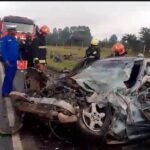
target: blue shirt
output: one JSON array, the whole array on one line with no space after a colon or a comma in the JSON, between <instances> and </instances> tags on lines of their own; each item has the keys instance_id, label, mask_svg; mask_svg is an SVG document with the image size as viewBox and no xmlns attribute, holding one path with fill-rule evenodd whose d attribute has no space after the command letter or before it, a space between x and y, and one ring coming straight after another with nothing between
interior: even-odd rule
<instances>
[{"instance_id":1,"label":"blue shirt","mask_svg":"<svg viewBox=\"0 0 150 150\"><path fill-rule=\"evenodd\" d=\"M0 38L0 61L2 61L2 52L1 48L2 42L2 38Z\"/></svg>"},{"instance_id":2,"label":"blue shirt","mask_svg":"<svg viewBox=\"0 0 150 150\"><path fill-rule=\"evenodd\" d=\"M0 38L0 57L2 53L1 48L2 42L2 38Z\"/></svg>"},{"instance_id":3,"label":"blue shirt","mask_svg":"<svg viewBox=\"0 0 150 150\"><path fill-rule=\"evenodd\" d=\"M6 62L4 61L16 62L19 57L19 44L16 38L9 35L6 35L6 36L2 38L2 43L1 48L3 61Z\"/></svg>"}]
</instances>

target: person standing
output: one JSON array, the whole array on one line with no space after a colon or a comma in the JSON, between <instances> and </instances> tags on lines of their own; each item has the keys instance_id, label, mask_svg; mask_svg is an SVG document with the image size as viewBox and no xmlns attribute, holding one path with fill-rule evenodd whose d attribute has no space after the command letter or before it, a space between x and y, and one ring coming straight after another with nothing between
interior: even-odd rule
<instances>
[{"instance_id":1,"label":"person standing","mask_svg":"<svg viewBox=\"0 0 150 150\"><path fill-rule=\"evenodd\" d=\"M28 62L28 67L34 67L33 60L32 44L32 37L31 33L28 32L26 35L26 39L22 41L20 41L20 44L19 49L21 53L21 56L22 60L27 60Z\"/></svg>"},{"instance_id":2,"label":"person standing","mask_svg":"<svg viewBox=\"0 0 150 150\"><path fill-rule=\"evenodd\" d=\"M126 56L127 52L125 49L124 45L122 43L119 42L115 43L112 47L112 49L115 54L114 53L115 57Z\"/></svg>"},{"instance_id":3,"label":"person standing","mask_svg":"<svg viewBox=\"0 0 150 150\"><path fill-rule=\"evenodd\" d=\"M2 38L0 36L0 62L2 62L2 52L1 48L2 42Z\"/></svg>"},{"instance_id":4,"label":"person standing","mask_svg":"<svg viewBox=\"0 0 150 150\"><path fill-rule=\"evenodd\" d=\"M46 71L47 62L46 61L47 50L46 47L46 36L47 36L49 32L49 28L45 25L41 27L37 33L37 34L34 40L33 39L32 48L34 57L34 61L33 59L36 68L37 68L42 71Z\"/></svg>"},{"instance_id":5,"label":"person standing","mask_svg":"<svg viewBox=\"0 0 150 150\"><path fill-rule=\"evenodd\" d=\"M96 60L100 59L100 50L101 52L99 45L99 40L95 38L92 38L90 46L87 48L85 54L85 58L87 58L88 63L92 62Z\"/></svg>"},{"instance_id":6,"label":"person standing","mask_svg":"<svg viewBox=\"0 0 150 150\"><path fill-rule=\"evenodd\" d=\"M2 52L2 56L4 68L4 72L5 74L3 83L2 88L2 97L8 97L10 92L13 90L13 81L16 74L17 68L17 61L19 58L19 42L18 44L16 37L15 39L16 31L16 26L14 25L9 25L11 26L7 26L7 30L8 34L2 38L2 46L1 48Z\"/></svg>"}]
</instances>

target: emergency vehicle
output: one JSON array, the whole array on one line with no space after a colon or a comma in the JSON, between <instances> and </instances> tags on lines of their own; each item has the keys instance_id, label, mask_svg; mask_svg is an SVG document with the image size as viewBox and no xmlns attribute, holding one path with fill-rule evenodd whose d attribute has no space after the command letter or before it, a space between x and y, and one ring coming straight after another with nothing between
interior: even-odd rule
<instances>
[{"instance_id":1,"label":"emergency vehicle","mask_svg":"<svg viewBox=\"0 0 150 150\"><path fill-rule=\"evenodd\" d=\"M18 39L20 39L25 40L26 38L26 33L28 33L28 32L32 34L32 38L34 38L35 34L35 27L36 27L33 20L30 19L26 17L14 16L4 16L3 19L0 19L0 38L1 38L7 34L7 26L10 25L16 25L17 27L16 32L17 30L16 37ZM1 55L1 49L0 51L0 57ZM1 48L1 43L0 46Z\"/></svg>"},{"instance_id":2,"label":"emergency vehicle","mask_svg":"<svg viewBox=\"0 0 150 150\"><path fill-rule=\"evenodd\" d=\"M17 30L16 28L17 32L16 37L23 38L23 39L25 38L25 34L28 32L30 32L31 33L33 38L34 38L35 32L35 26L34 21L30 19L25 17L13 16L5 16L0 22L0 27L1 37L5 36L7 33L7 25L17 25Z\"/></svg>"}]
</instances>

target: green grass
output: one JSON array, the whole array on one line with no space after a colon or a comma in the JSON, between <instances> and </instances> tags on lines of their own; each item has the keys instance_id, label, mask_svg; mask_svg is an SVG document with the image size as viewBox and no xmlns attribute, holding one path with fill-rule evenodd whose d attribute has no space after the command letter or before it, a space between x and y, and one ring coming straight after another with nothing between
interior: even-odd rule
<instances>
[{"instance_id":1,"label":"green grass","mask_svg":"<svg viewBox=\"0 0 150 150\"><path fill-rule=\"evenodd\" d=\"M83 48L79 47L70 47L64 46L66 47L62 46L50 46L48 47L48 51L47 55L50 56L50 54L56 55L57 54L65 55L66 54L71 54L75 57L80 58L84 56L85 51L86 47Z\"/></svg>"},{"instance_id":2,"label":"green grass","mask_svg":"<svg viewBox=\"0 0 150 150\"><path fill-rule=\"evenodd\" d=\"M78 61L84 57L85 51L87 47L75 47L59 46L49 46L48 48L47 55L47 59L48 65L59 70L62 70L64 68L72 69L76 64ZM64 60L61 62L54 62L53 59L50 59L50 54L57 55L55 54L67 55L72 54L73 58L72 60ZM111 49L109 48L101 48L101 57L103 58L110 55L111 53ZM133 50L128 50L128 56L137 56L138 52L137 53L132 51ZM144 55L147 57L150 57L150 53Z\"/></svg>"},{"instance_id":3,"label":"green grass","mask_svg":"<svg viewBox=\"0 0 150 150\"><path fill-rule=\"evenodd\" d=\"M70 69L71 69L76 65L78 61L74 60L74 59L79 59L83 58L85 51L86 48L76 47L69 47L57 46L59 47L54 46L50 46L48 47L47 56L47 61L49 66L58 69L56 70L61 70L65 68ZM62 62L54 62L52 58L50 58L50 54L55 55L59 54L63 55L67 55L72 54L73 58L75 58L72 60L62 60Z\"/></svg>"},{"instance_id":4,"label":"green grass","mask_svg":"<svg viewBox=\"0 0 150 150\"><path fill-rule=\"evenodd\" d=\"M77 61L69 60L64 60L61 62L54 62L53 59L48 59L47 62L48 62L48 66L50 66L59 70L61 70L65 68L70 69L71 69L76 65Z\"/></svg>"}]
</instances>

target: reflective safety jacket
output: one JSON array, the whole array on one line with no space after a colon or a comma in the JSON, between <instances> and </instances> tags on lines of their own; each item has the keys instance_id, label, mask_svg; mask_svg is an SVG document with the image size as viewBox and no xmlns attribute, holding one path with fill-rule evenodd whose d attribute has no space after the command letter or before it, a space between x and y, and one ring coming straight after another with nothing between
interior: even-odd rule
<instances>
[{"instance_id":1,"label":"reflective safety jacket","mask_svg":"<svg viewBox=\"0 0 150 150\"><path fill-rule=\"evenodd\" d=\"M2 46L1 44L2 57L4 62L6 61L15 62L20 58L19 49L19 44L16 38L9 35L6 35L6 36L2 38L2 44L1 42Z\"/></svg>"},{"instance_id":2,"label":"reflective safety jacket","mask_svg":"<svg viewBox=\"0 0 150 150\"><path fill-rule=\"evenodd\" d=\"M33 40L32 47L34 58L34 64L37 60L39 63L46 63L46 57L47 53L46 44L46 40L44 36L40 35L39 35Z\"/></svg>"},{"instance_id":3,"label":"reflective safety jacket","mask_svg":"<svg viewBox=\"0 0 150 150\"><path fill-rule=\"evenodd\" d=\"M100 59L100 51L101 51L99 47L94 46L90 46L90 47L86 49L86 52L85 57L90 58L88 57L93 57L93 59Z\"/></svg>"}]
</instances>

